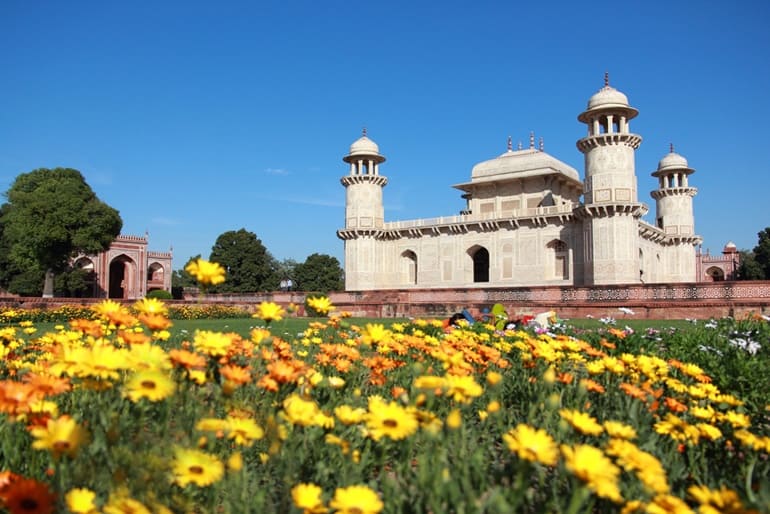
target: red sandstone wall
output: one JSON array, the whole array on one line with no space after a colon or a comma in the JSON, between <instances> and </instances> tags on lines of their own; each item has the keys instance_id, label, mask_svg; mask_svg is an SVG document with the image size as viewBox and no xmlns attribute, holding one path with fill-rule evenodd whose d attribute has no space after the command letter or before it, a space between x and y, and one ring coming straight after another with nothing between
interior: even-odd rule
<instances>
[{"instance_id":1,"label":"red sandstone wall","mask_svg":"<svg viewBox=\"0 0 770 514\"><path fill-rule=\"evenodd\" d=\"M742 281L682 284L636 284L624 286L496 288L436 289L417 289L350 292L336 292L329 295L334 305L359 317L446 317L465 308L478 315L484 308L500 302L512 317L554 310L560 318L597 317L610 316L620 320L624 316L619 307L632 308L635 319L673 319L721 317L730 315L739 317L752 313L770 315L770 281ZM251 310L262 301L272 301L286 306L292 303L303 306L305 298L304 292L292 292L191 296L184 303L204 302L241 306ZM83 304L88 302L82 299L13 298L0 300L0 306L51 308L64 304Z\"/></svg>"}]
</instances>

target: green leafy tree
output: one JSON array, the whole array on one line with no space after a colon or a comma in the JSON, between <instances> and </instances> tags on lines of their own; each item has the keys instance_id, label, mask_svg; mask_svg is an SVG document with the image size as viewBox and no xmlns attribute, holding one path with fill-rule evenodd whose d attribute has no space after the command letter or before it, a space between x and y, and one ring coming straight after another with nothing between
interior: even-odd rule
<instances>
[{"instance_id":1,"label":"green leafy tree","mask_svg":"<svg viewBox=\"0 0 770 514\"><path fill-rule=\"evenodd\" d=\"M41 168L18 176L5 194L7 201L3 206L0 222L2 226L2 246L8 251L7 258L10 264L18 269L29 269L31 265L44 272L43 296L53 296L55 274L65 270L73 257L80 253L95 254L108 248L121 231L122 221L117 211L99 199L79 171L68 168L45 169ZM9 290L14 287L10 279Z\"/></svg>"},{"instance_id":2,"label":"green leafy tree","mask_svg":"<svg viewBox=\"0 0 770 514\"><path fill-rule=\"evenodd\" d=\"M765 278L764 271L757 261L753 251L742 250L740 253L740 263L737 270L738 280L761 280Z\"/></svg>"},{"instance_id":3,"label":"green leafy tree","mask_svg":"<svg viewBox=\"0 0 770 514\"><path fill-rule=\"evenodd\" d=\"M294 272L296 284L295 288L305 291L317 291L325 294L331 291L338 291L344 289L344 273L337 258L324 254L315 253L307 257L304 262L296 266Z\"/></svg>"},{"instance_id":4,"label":"green leafy tree","mask_svg":"<svg viewBox=\"0 0 770 514\"><path fill-rule=\"evenodd\" d=\"M762 279L770 279L770 227L768 227L758 233L758 242L753 251L754 257L763 274Z\"/></svg>"},{"instance_id":5,"label":"green leafy tree","mask_svg":"<svg viewBox=\"0 0 770 514\"><path fill-rule=\"evenodd\" d=\"M209 260L220 264L226 271L226 281L211 290L215 292L252 292L272 290L276 287L275 281L276 275L276 261L255 234L242 228L237 231L229 231L222 234L218 237L212 249Z\"/></svg>"},{"instance_id":6,"label":"green leafy tree","mask_svg":"<svg viewBox=\"0 0 770 514\"><path fill-rule=\"evenodd\" d=\"M54 283L54 289L57 296L76 297L80 298L92 296L93 290L93 285L95 278L92 270L83 269L75 267L70 267L56 275Z\"/></svg>"}]
</instances>

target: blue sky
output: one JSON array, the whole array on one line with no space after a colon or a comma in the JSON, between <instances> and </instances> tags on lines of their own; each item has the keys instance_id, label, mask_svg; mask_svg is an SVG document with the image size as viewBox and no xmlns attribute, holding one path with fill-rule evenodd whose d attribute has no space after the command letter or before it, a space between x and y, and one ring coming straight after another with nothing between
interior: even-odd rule
<instances>
[{"instance_id":1,"label":"blue sky","mask_svg":"<svg viewBox=\"0 0 770 514\"><path fill-rule=\"evenodd\" d=\"M765 0L731 2L707 0L670 2L480 1L343 2L339 1L213 2L2 1L0 9L0 191L6 191L16 176L40 167L71 167L80 170L100 198L121 212L124 234L149 234L151 250L174 250L175 270L197 253L207 258L218 235L243 228L255 233L275 258L302 261L315 251L343 259L343 243L334 232L344 224L344 189L338 180L349 171L341 160L364 126L388 159L380 171L390 179L384 191L386 221L457 214L466 204L451 185L468 181L473 164L504 153L508 136L527 145L530 131L544 139L545 151L583 172L583 158L574 143L587 132L576 118L603 83L604 71L640 112L630 127L644 138L636 159L639 199L654 210L652 173L672 143L696 171L689 182L700 189L694 201L696 232L703 236L703 248L717 254L729 239L748 250L757 243L757 232L770 225L770 30L770 3Z\"/></svg>"}]
</instances>

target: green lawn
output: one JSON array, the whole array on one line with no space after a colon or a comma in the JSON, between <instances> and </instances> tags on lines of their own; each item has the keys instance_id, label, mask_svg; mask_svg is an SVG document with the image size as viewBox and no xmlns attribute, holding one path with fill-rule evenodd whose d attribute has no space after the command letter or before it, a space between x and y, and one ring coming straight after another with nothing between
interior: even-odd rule
<instances>
[{"instance_id":1,"label":"green lawn","mask_svg":"<svg viewBox=\"0 0 770 514\"><path fill-rule=\"evenodd\" d=\"M246 337L254 327L266 326L262 320L249 318L225 319L172 320L174 324L170 330L173 334L183 333L194 334L195 330L204 330L234 332ZM695 326L691 321L683 320L654 320L626 318L616 317L616 328L623 328L627 326L636 331L645 330L649 328L671 328L684 329ZM304 331L311 322L324 322L328 318L301 318L287 318L280 321L271 323L268 328L276 335L280 334L285 338L296 338L298 334ZM597 319L584 318L564 319L564 323L579 329L590 330L607 326ZM368 323L381 323L387 326L397 322L407 321L405 319L387 318L382 319L374 318L350 318L343 321L351 325L364 326ZM35 323L38 335L51 331L61 323ZM697 323L702 324L704 320Z\"/></svg>"}]
</instances>

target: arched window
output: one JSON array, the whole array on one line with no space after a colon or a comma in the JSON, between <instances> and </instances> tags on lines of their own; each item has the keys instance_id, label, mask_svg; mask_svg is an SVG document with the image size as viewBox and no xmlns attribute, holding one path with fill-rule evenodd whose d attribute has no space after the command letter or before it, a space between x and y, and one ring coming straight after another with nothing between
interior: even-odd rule
<instances>
[{"instance_id":1,"label":"arched window","mask_svg":"<svg viewBox=\"0 0 770 514\"><path fill-rule=\"evenodd\" d=\"M563 241L555 238L546 245L548 253L551 257L548 262L548 266L552 269L546 273L547 276L557 279L569 279L569 271L568 260L569 250L567 244Z\"/></svg>"},{"instance_id":2,"label":"arched window","mask_svg":"<svg viewBox=\"0 0 770 514\"><path fill-rule=\"evenodd\" d=\"M475 246L468 250L468 254L471 256L473 264L473 283L489 282L489 274L490 258L488 250L486 248L479 246Z\"/></svg>"},{"instance_id":3,"label":"arched window","mask_svg":"<svg viewBox=\"0 0 770 514\"><path fill-rule=\"evenodd\" d=\"M401 274L403 283L410 285L417 284L417 255L412 250L406 250L401 255Z\"/></svg>"},{"instance_id":4,"label":"arched window","mask_svg":"<svg viewBox=\"0 0 770 514\"><path fill-rule=\"evenodd\" d=\"M163 282L164 276L164 270L162 266L158 263L153 263L148 267L147 278L148 276L148 281L153 282Z\"/></svg>"}]
</instances>

